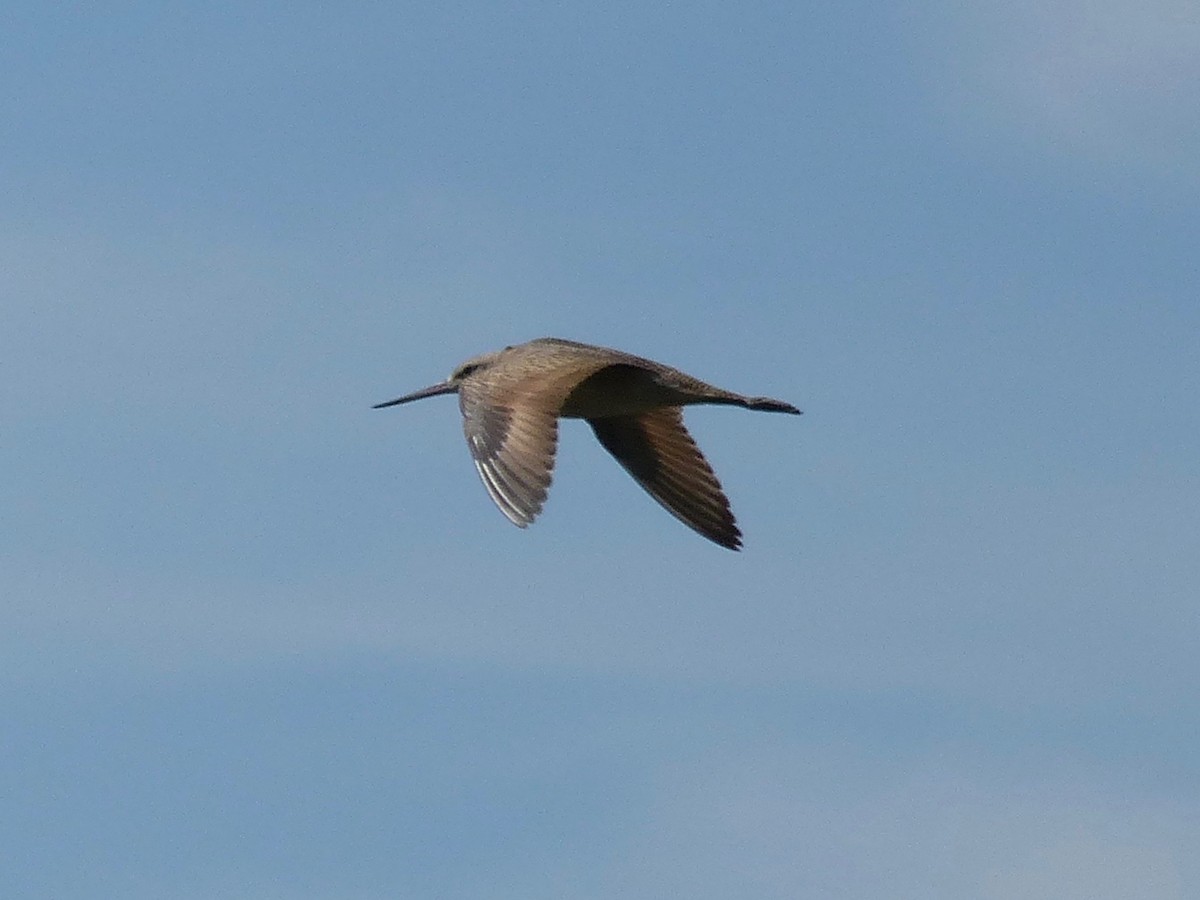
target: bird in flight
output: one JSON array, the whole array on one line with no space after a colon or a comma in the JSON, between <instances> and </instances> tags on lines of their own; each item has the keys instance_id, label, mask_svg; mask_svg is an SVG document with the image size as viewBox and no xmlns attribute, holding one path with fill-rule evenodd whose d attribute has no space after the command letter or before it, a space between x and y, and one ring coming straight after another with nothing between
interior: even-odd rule
<instances>
[{"instance_id":1,"label":"bird in flight","mask_svg":"<svg viewBox=\"0 0 1200 900\"><path fill-rule=\"evenodd\" d=\"M471 358L456 368L446 381L372 407L381 409L440 394L458 393L465 435L477 471L493 501L510 521L523 528L532 523L543 507L552 478L559 418L585 418L600 442L641 486L670 513L707 539L732 550L740 549L742 536L728 501L712 469L683 424L682 406L702 404L736 405L754 410L801 414L794 405L770 398L746 396L717 388L673 368L617 350L556 338L542 338Z\"/></svg>"}]
</instances>

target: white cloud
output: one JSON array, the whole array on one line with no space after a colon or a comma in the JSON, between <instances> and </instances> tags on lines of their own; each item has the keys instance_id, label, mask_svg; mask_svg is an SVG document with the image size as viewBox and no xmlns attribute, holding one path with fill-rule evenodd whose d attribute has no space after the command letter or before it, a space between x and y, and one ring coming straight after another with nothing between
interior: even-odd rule
<instances>
[{"instance_id":1,"label":"white cloud","mask_svg":"<svg viewBox=\"0 0 1200 900\"><path fill-rule=\"evenodd\" d=\"M1184 885L1197 875L1192 849L1200 844L1200 831L1184 810L1144 795L1134 796L1110 780L1062 771L1045 773L1045 779L1011 774L983 778L958 772L942 755L897 762L863 758L847 747L829 748L827 755L804 748L773 757L764 756L762 743L722 756L699 760L664 773L657 800L644 821L628 865L613 875L621 894L705 897L904 897L1006 900L1021 898L1112 900L1175 900L1185 896Z\"/></svg>"},{"instance_id":2,"label":"white cloud","mask_svg":"<svg viewBox=\"0 0 1200 900\"><path fill-rule=\"evenodd\" d=\"M1038 152L1194 182L1200 181L1200 113L1194 99L1200 92L1200 8L1187 0L1110 0L1104 3L1087 0L1018 0L1014 3L987 2L948 11L951 28L939 32L940 46L928 48L938 91L948 98L955 117L972 125L989 143L1006 132Z\"/></svg>"},{"instance_id":3,"label":"white cloud","mask_svg":"<svg viewBox=\"0 0 1200 900\"><path fill-rule=\"evenodd\" d=\"M1112 837L1102 833L1111 831L1111 823L1084 820L1073 822L1067 835L1050 835L1043 846L1024 846L1018 855L984 877L984 895L999 900L1040 900L1045 897L1060 900L1128 900L1132 898L1179 898L1184 896L1178 861L1182 848L1177 846L1173 851L1145 835L1136 834Z\"/></svg>"}]
</instances>

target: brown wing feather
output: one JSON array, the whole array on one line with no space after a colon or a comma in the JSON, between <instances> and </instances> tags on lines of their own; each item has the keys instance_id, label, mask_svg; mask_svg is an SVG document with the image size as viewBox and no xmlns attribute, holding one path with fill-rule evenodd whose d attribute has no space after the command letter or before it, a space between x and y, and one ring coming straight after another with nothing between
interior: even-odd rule
<instances>
[{"instance_id":1,"label":"brown wing feather","mask_svg":"<svg viewBox=\"0 0 1200 900\"><path fill-rule=\"evenodd\" d=\"M459 400L464 419L464 433L478 472L491 498L509 520L522 528L532 523L543 507L551 483L557 442L557 420L563 400L578 381L589 373L587 368L574 370L541 368L509 375L494 373L491 379L468 379L459 389Z\"/></svg>"},{"instance_id":2,"label":"brown wing feather","mask_svg":"<svg viewBox=\"0 0 1200 900\"><path fill-rule=\"evenodd\" d=\"M601 443L651 496L676 517L703 536L722 546L736 550L741 547L741 535L727 499L712 469L683 425L682 410L676 407L664 407L636 416L605 417L588 420Z\"/></svg>"},{"instance_id":3,"label":"brown wing feather","mask_svg":"<svg viewBox=\"0 0 1200 900\"><path fill-rule=\"evenodd\" d=\"M508 519L520 527L528 526L542 509L551 482L557 439L557 417L532 407L515 404L503 405L493 401L488 394L465 385L460 391L460 405L464 418L464 432L475 466L491 498Z\"/></svg>"}]
</instances>

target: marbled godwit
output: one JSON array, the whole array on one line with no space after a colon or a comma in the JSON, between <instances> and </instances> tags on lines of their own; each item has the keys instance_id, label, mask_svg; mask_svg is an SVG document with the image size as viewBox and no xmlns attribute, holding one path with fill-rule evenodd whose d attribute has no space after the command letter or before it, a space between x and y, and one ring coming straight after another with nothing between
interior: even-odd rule
<instances>
[{"instance_id":1,"label":"marbled godwit","mask_svg":"<svg viewBox=\"0 0 1200 900\"><path fill-rule=\"evenodd\" d=\"M657 502L696 532L722 546L736 550L741 547L741 533L717 477L682 423L682 406L700 404L736 405L755 410L800 414L795 406L772 398L745 396L720 389L668 366L616 350L555 338L543 338L472 358L455 369L449 380L373 407L384 408L435 395L458 392L465 435L478 472L493 501L510 521L524 528L541 512L551 483L559 417L586 419L601 443Z\"/></svg>"}]
</instances>

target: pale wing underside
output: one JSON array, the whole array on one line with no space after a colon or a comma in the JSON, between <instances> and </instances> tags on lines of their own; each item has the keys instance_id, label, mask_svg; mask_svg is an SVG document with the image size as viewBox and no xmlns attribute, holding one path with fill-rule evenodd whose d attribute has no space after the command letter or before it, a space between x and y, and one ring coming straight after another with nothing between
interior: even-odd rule
<instances>
[{"instance_id":1,"label":"pale wing underside","mask_svg":"<svg viewBox=\"0 0 1200 900\"><path fill-rule=\"evenodd\" d=\"M525 527L534 521L544 505L551 482L557 441L557 418L564 398L581 377L578 371L552 374L542 370L515 377L487 382L466 382L459 391L460 407L464 417L464 433L477 470L491 498L507 518L520 527Z\"/></svg>"},{"instance_id":2,"label":"pale wing underside","mask_svg":"<svg viewBox=\"0 0 1200 900\"><path fill-rule=\"evenodd\" d=\"M741 547L741 533L737 526L728 501L712 469L683 425L681 408L664 407L640 415L588 419L600 442L651 496L676 517L703 536L722 546L735 550Z\"/></svg>"}]
</instances>

